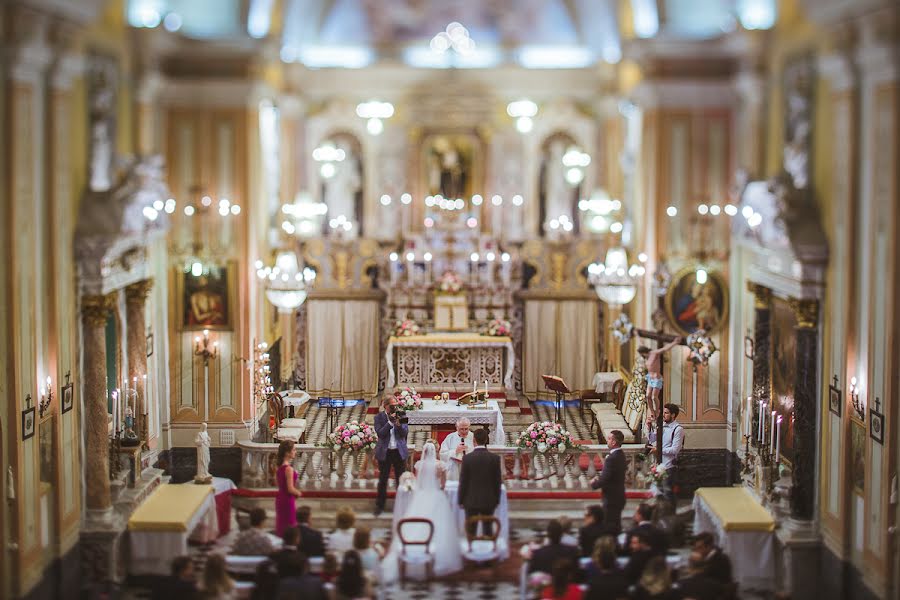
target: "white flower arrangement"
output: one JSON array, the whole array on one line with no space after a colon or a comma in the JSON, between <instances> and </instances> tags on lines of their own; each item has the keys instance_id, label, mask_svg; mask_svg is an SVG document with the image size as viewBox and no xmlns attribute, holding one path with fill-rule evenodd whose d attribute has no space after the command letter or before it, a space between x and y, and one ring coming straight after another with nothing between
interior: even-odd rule
<instances>
[{"instance_id":1,"label":"white flower arrangement","mask_svg":"<svg viewBox=\"0 0 900 600\"><path fill-rule=\"evenodd\" d=\"M687 336L686 343L690 350L690 360L698 364L706 365L712 355L716 352L717 348L715 344L703 329L699 329Z\"/></svg>"},{"instance_id":2,"label":"white flower arrangement","mask_svg":"<svg viewBox=\"0 0 900 600\"><path fill-rule=\"evenodd\" d=\"M345 424L336 426L332 433L328 434L325 444L326 447L330 446L336 451L345 450L352 451L369 450L375 448L377 441L377 435L373 426L366 423L361 423L357 421L351 421Z\"/></svg>"},{"instance_id":3,"label":"white flower arrangement","mask_svg":"<svg viewBox=\"0 0 900 600\"><path fill-rule=\"evenodd\" d=\"M625 343L631 339L633 331L633 325L627 314L621 313L615 321L609 326L614 338L620 345Z\"/></svg>"},{"instance_id":4,"label":"white flower arrangement","mask_svg":"<svg viewBox=\"0 0 900 600\"><path fill-rule=\"evenodd\" d=\"M570 433L558 423L546 421L531 424L528 428L521 432L517 441L517 447L522 451L544 454L548 452L564 453L568 449L575 446L574 440Z\"/></svg>"},{"instance_id":5,"label":"white flower arrangement","mask_svg":"<svg viewBox=\"0 0 900 600\"><path fill-rule=\"evenodd\" d=\"M397 402L397 409L405 411L412 411L421 409L423 405L420 394L413 388L408 387L396 391L394 395Z\"/></svg>"},{"instance_id":6,"label":"white flower arrangement","mask_svg":"<svg viewBox=\"0 0 900 600\"><path fill-rule=\"evenodd\" d=\"M420 328L414 320L407 319L400 321L396 321L393 333L394 337L407 337L417 335L420 333Z\"/></svg>"},{"instance_id":7,"label":"white flower arrangement","mask_svg":"<svg viewBox=\"0 0 900 600\"><path fill-rule=\"evenodd\" d=\"M511 325L509 321L499 318L495 318L488 322L483 334L490 336L509 336L511 333Z\"/></svg>"},{"instance_id":8,"label":"white flower arrangement","mask_svg":"<svg viewBox=\"0 0 900 600\"><path fill-rule=\"evenodd\" d=\"M453 271L446 271L441 277L438 283L438 288L441 292L450 293L455 293L461 291L463 284L463 280L458 274Z\"/></svg>"}]
</instances>

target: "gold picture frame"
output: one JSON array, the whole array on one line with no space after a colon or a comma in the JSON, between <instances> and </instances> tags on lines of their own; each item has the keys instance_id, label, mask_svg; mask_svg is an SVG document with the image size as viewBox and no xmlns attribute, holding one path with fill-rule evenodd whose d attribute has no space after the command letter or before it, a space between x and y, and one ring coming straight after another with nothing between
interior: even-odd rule
<instances>
[{"instance_id":1,"label":"gold picture frame","mask_svg":"<svg viewBox=\"0 0 900 600\"><path fill-rule=\"evenodd\" d=\"M713 271L707 271L707 281L703 285L696 282L697 265L681 269L672 280L665 297L664 305L668 320L679 333L686 336L701 328L706 330L707 334L713 334L724 327L728 319L729 300L727 283L720 273Z\"/></svg>"},{"instance_id":2,"label":"gold picture frame","mask_svg":"<svg viewBox=\"0 0 900 600\"><path fill-rule=\"evenodd\" d=\"M174 274L175 300L175 313L177 317L177 327L179 331L196 331L200 330L223 331L232 331L234 327L234 318L237 307L236 295L237 273L236 261L229 261L224 265L209 267L200 276L195 276L189 271L182 269L176 269Z\"/></svg>"}]
</instances>

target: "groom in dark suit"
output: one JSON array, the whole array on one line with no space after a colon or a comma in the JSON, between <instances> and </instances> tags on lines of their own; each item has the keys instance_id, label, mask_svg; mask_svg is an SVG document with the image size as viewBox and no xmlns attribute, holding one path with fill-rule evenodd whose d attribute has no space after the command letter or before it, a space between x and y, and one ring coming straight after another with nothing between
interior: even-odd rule
<instances>
[{"instance_id":1,"label":"groom in dark suit","mask_svg":"<svg viewBox=\"0 0 900 600\"><path fill-rule=\"evenodd\" d=\"M613 430L608 433L606 440L610 453L603 464L601 473L591 481L591 488L596 489L601 489L603 493L603 508L605 512L607 530L617 535L621 530L621 514L625 506L625 487L626 457L620 446L624 443L624 436L620 430Z\"/></svg>"},{"instance_id":2,"label":"groom in dark suit","mask_svg":"<svg viewBox=\"0 0 900 600\"><path fill-rule=\"evenodd\" d=\"M474 432L475 449L463 458L459 480L458 497L459 505L464 508L467 520L475 516L493 516L500 501L502 479L501 460L499 456L489 452L486 447L489 439L489 433L487 429L479 429ZM492 535L492 525L486 522L482 528L486 535ZM475 534L474 528L469 527L470 534Z\"/></svg>"},{"instance_id":3,"label":"groom in dark suit","mask_svg":"<svg viewBox=\"0 0 900 600\"><path fill-rule=\"evenodd\" d=\"M382 403L382 411L376 415L374 425L378 438L374 454L379 466L379 477L374 515L378 516L382 513L386 500L387 484L391 470L393 467L396 482L399 486L399 478L405 470L405 462L408 456L407 442L408 432L408 425L400 422L396 412L396 401L391 397L386 397Z\"/></svg>"}]
</instances>

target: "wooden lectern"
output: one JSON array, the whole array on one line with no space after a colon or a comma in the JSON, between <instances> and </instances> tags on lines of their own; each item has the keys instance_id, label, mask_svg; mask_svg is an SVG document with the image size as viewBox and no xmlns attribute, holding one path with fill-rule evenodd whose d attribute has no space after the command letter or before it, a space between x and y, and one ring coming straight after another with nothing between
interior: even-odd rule
<instances>
[{"instance_id":1,"label":"wooden lectern","mask_svg":"<svg viewBox=\"0 0 900 600\"><path fill-rule=\"evenodd\" d=\"M563 396L572 392L566 384L563 379L557 376L549 375L541 375L547 389L556 393L555 407L555 421L564 425L564 412L562 409L564 400Z\"/></svg>"},{"instance_id":2,"label":"wooden lectern","mask_svg":"<svg viewBox=\"0 0 900 600\"><path fill-rule=\"evenodd\" d=\"M434 301L434 322L436 330L451 331L464 331L469 328L467 299L465 294L436 294Z\"/></svg>"}]
</instances>

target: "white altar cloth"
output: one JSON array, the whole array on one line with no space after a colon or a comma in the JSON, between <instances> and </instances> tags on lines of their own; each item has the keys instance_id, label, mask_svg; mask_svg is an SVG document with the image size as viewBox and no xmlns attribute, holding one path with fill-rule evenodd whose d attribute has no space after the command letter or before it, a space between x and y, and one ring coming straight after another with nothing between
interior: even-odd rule
<instances>
[{"instance_id":1,"label":"white altar cloth","mask_svg":"<svg viewBox=\"0 0 900 600\"><path fill-rule=\"evenodd\" d=\"M306 391L300 390L294 390L284 396L282 400L285 407L294 407L296 408L301 406L309 401L310 396Z\"/></svg>"},{"instance_id":2,"label":"white altar cloth","mask_svg":"<svg viewBox=\"0 0 900 600\"><path fill-rule=\"evenodd\" d=\"M396 378L393 353L395 346L416 347L472 347L476 346L485 347L501 347L506 349L504 384L505 389L512 389L512 378L515 362L514 349L511 338L504 336L488 336L470 333L440 333L442 334L421 335L398 337L393 336L389 339L385 354L387 370L387 377L386 388L390 390L395 386Z\"/></svg>"},{"instance_id":3,"label":"white altar cloth","mask_svg":"<svg viewBox=\"0 0 900 600\"><path fill-rule=\"evenodd\" d=\"M498 545L504 560L509 557L509 521L507 491L504 484L501 488L501 497L500 502L494 514L500 521L500 535L498 539ZM465 540L465 511L458 503L458 481L446 481L444 492L450 502L456 519L457 529L461 540ZM412 496L412 492L406 491L402 486L396 493L393 512L392 526L395 537L398 520L404 517Z\"/></svg>"},{"instance_id":4,"label":"white altar cloth","mask_svg":"<svg viewBox=\"0 0 900 600\"><path fill-rule=\"evenodd\" d=\"M710 532L716 537L718 544L731 559L734 579L742 590L774 591L775 576L774 519L742 488L700 488L695 495L693 505L695 513L694 532Z\"/></svg>"},{"instance_id":5,"label":"white altar cloth","mask_svg":"<svg viewBox=\"0 0 900 600\"><path fill-rule=\"evenodd\" d=\"M467 417L472 425L490 425L492 433L492 443L498 445L506 445L506 440L503 425L502 413L496 400L488 400L488 408L470 409L463 406L458 406L452 401L446 404L438 404L435 400L423 400L423 408L415 411L408 411L409 425L444 425L455 424L456 420L462 417Z\"/></svg>"},{"instance_id":6,"label":"white altar cloth","mask_svg":"<svg viewBox=\"0 0 900 600\"><path fill-rule=\"evenodd\" d=\"M615 382L616 382L622 379L621 373L616 372L598 372L593 376L592 385L596 393L612 393Z\"/></svg>"},{"instance_id":7,"label":"white altar cloth","mask_svg":"<svg viewBox=\"0 0 900 600\"><path fill-rule=\"evenodd\" d=\"M167 484L160 487L136 510L129 522L131 561L129 573L137 575L151 574L170 575L171 560L177 556L188 554L188 539L196 529L200 529L206 533L202 542L213 541L218 535L218 528L214 490L213 485L199 486L190 483L178 485ZM166 503L178 502L177 495L167 494L167 488L182 488L188 486L195 488L205 488L207 494L185 521L179 524L165 524L164 514L167 509Z\"/></svg>"}]
</instances>

